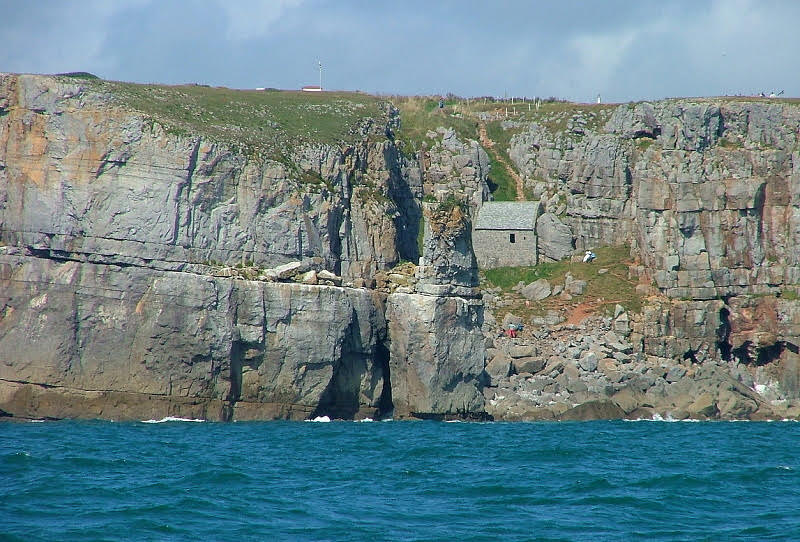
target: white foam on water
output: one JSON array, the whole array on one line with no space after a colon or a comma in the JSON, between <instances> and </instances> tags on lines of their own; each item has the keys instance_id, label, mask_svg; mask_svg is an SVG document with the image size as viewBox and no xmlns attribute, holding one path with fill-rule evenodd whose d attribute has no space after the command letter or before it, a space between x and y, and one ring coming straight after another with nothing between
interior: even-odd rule
<instances>
[{"instance_id":1,"label":"white foam on water","mask_svg":"<svg viewBox=\"0 0 800 542\"><path fill-rule=\"evenodd\" d=\"M168 416L159 420L143 420L142 423L151 423L149 424L172 422L204 422L207 420L199 419L182 418L178 417Z\"/></svg>"},{"instance_id":2,"label":"white foam on water","mask_svg":"<svg viewBox=\"0 0 800 542\"><path fill-rule=\"evenodd\" d=\"M654 413L651 418L623 419L623 421L630 422L664 422L673 423L680 422L697 423L705 420L693 419L689 418L683 419L677 419L673 418L670 414L663 416L658 413Z\"/></svg>"},{"instance_id":3,"label":"white foam on water","mask_svg":"<svg viewBox=\"0 0 800 542\"><path fill-rule=\"evenodd\" d=\"M307 422L328 423L332 420L327 416L319 416L309 420L304 420Z\"/></svg>"},{"instance_id":4,"label":"white foam on water","mask_svg":"<svg viewBox=\"0 0 800 542\"><path fill-rule=\"evenodd\" d=\"M370 418L362 418L364 419L357 420L355 421L362 422L373 422L374 420Z\"/></svg>"},{"instance_id":5,"label":"white foam on water","mask_svg":"<svg viewBox=\"0 0 800 542\"><path fill-rule=\"evenodd\" d=\"M456 419L452 420L445 420L445 423L462 423L462 420L459 420Z\"/></svg>"},{"instance_id":6,"label":"white foam on water","mask_svg":"<svg viewBox=\"0 0 800 542\"><path fill-rule=\"evenodd\" d=\"M44 423L48 420L40 419L32 419L28 421L31 423Z\"/></svg>"}]
</instances>

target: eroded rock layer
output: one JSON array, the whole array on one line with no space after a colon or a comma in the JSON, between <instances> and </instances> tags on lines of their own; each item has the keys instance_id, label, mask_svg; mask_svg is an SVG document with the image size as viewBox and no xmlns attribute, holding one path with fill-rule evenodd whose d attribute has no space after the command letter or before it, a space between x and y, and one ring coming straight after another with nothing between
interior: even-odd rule
<instances>
[{"instance_id":1,"label":"eroded rock layer","mask_svg":"<svg viewBox=\"0 0 800 542\"><path fill-rule=\"evenodd\" d=\"M421 170L414 160L403 157L387 134L390 127L364 121L363 138L347 144L299 143L279 159L251 156L194 135L171 130L86 85L62 78L2 74L0 78L0 262L0 414L16 417L87 417L139 419L173 416L227 420L329 417L358 418L392 415L392 388L409 389L405 360L390 361L391 351L415 351L416 323L394 322L388 332L385 318L386 292L363 288L402 260L419 260L416 238L421 226ZM440 417L482 415L478 378L483 368L482 342L480 347L458 353L464 365L404 402L398 414ZM446 374L451 359L442 330L457 327L456 336L467 342L481 323L475 307L466 321L459 310L440 310L437 294L418 301L430 308L436 346L430 360L415 354L408 364L433 363ZM446 307L473 303L447 296ZM468 243L461 250L471 256Z\"/></svg>"}]
</instances>

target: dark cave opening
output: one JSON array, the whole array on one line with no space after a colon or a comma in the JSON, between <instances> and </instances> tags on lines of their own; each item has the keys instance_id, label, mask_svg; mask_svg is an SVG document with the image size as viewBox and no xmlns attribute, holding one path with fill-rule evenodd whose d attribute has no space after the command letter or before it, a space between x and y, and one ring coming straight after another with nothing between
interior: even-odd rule
<instances>
[{"instance_id":1,"label":"dark cave opening","mask_svg":"<svg viewBox=\"0 0 800 542\"><path fill-rule=\"evenodd\" d=\"M719 314L720 324L717 330L717 340L716 345L723 360L730 361L732 353L732 346L729 341L730 341L731 326L729 318L730 318L730 310L726 307L722 307Z\"/></svg>"}]
</instances>

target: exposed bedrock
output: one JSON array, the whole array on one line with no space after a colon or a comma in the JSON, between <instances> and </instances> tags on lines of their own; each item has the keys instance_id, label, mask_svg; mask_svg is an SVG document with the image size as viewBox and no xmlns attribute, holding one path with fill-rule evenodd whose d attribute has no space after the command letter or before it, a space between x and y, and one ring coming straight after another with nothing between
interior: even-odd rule
<instances>
[{"instance_id":1,"label":"exposed bedrock","mask_svg":"<svg viewBox=\"0 0 800 542\"><path fill-rule=\"evenodd\" d=\"M800 304L796 299L800 280L800 199L799 109L795 104L778 101L702 99L626 104L613 109L577 112L563 131L545 123L533 123L511 140L510 155L523 174L529 187L541 196L547 211L559 214L570 227L577 248L629 243L643 294L659 294L645 303L643 322L633 335L643 354L671 360L729 361L750 367L768 364L785 368L789 376L771 375L772 382L785 382L781 397L791 396L793 356L800 341L797 316Z\"/></svg>"},{"instance_id":2,"label":"exposed bedrock","mask_svg":"<svg viewBox=\"0 0 800 542\"><path fill-rule=\"evenodd\" d=\"M3 256L0 302L0 409L17 417L97 417L117 419L141 419L171 415L221 420L238 419L305 418L316 414L343 417L375 417L388 410L387 363L382 298L371 290L258 282L201 276L195 274L11 256Z\"/></svg>"},{"instance_id":3,"label":"exposed bedrock","mask_svg":"<svg viewBox=\"0 0 800 542\"><path fill-rule=\"evenodd\" d=\"M391 342L390 365L392 384L392 398L396 414L402 417L434 418L477 418L483 416L483 399L479 379L484 367L484 345L480 327L483 322L483 306L480 301L454 297L444 297L416 294L395 293L389 296L387 303L387 317Z\"/></svg>"},{"instance_id":4,"label":"exposed bedrock","mask_svg":"<svg viewBox=\"0 0 800 542\"><path fill-rule=\"evenodd\" d=\"M800 257L794 248L800 241L800 159L797 151L800 109L792 105L760 102L671 100L662 102L624 105L615 109L602 129L552 132L537 122L512 139L510 155L526 177L526 181L548 204L550 212L560 204L574 235L577 249L630 242L633 255L642 260L641 272L654 280L660 291L672 298L710 299L743 294L777 294L783 287L795 288L800 282Z\"/></svg>"},{"instance_id":5,"label":"exposed bedrock","mask_svg":"<svg viewBox=\"0 0 800 542\"><path fill-rule=\"evenodd\" d=\"M406 160L389 140L364 141L350 146L303 144L281 160L250 158L198 137L174 135L136 112L113 106L108 98L51 77L0 75L0 225L3 242L78 260L140 265L178 271L193 263L219 262L231 265L245 261L260 265L273 265L315 256L323 258L328 269L347 278L367 277L404 259L415 260L420 214L421 180L419 168Z\"/></svg>"},{"instance_id":6,"label":"exposed bedrock","mask_svg":"<svg viewBox=\"0 0 800 542\"><path fill-rule=\"evenodd\" d=\"M338 285L374 283L372 277L404 260L418 262L417 236L421 225L422 169L414 159L403 156L381 126L354 144L298 144L278 159L250 156L192 135L180 135L82 84L55 77L0 75L0 417L144 419L168 416L224 420L382 417L396 411L396 417L468 417L484 415L478 379L483 369L482 343L473 332L480 328L481 302L449 296L476 292L476 271L468 235L434 253L431 281L439 289L394 300L389 314L404 319L386 324L386 292ZM463 165L482 158L477 149L451 138L435 153ZM478 167L467 180L480 185L487 173ZM441 179L464 172L451 168ZM465 345L449 345L451 337Z\"/></svg>"},{"instance_id":7,"label":"exposed bedrock","mask_svg":"<svg viewBox=\"0 0 800 542\"><path fill-rule=\"evenodd\" d=\"M433 204L425 208L426 228L423 246L423 264L418 269L419 278L415 292L396 292L388 297L386 314L391 347L390 364L393 401L396 413L402 416L440 419L449 417L480 418L485 416L481 377L484 369L485 349L481 328L483 324L483 303L479 296L477 267L471 244L471 221L459 205Z\"/></svg>"}]
</instances>

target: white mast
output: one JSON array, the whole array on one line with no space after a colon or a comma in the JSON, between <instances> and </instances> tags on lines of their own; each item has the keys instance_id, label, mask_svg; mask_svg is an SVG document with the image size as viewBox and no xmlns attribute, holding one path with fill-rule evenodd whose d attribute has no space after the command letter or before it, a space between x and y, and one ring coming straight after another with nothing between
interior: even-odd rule
<instances>
[{"instance_id":1,"label":"white mast","mask_svg":"<svg viewBox=\"0 0 800 542\"><path fill-rule=\"evenodd\" d=\"M318 61L319 69L319 83L320 91L322 88L322 65L321 61L322 60Z\"/></svg>"}]
</instances>

